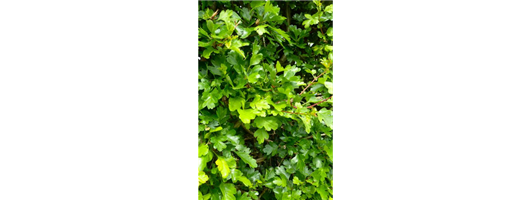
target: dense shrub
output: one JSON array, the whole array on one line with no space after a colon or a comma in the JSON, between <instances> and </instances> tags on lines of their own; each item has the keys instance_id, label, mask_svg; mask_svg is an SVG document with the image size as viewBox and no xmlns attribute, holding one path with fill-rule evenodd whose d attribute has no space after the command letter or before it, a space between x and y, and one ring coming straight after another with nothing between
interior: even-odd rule
<instances>
[{"instance_id":1,"label":"dense shrub","mask_svg":"<svg viewBox=\"0 0 530 200\"><path fill-rule=\"evenodd\" d=\"M333 118L333 92L332 77L333 53L332 1L285 1L280 2L262 1L200 1L199 9L199 199L226 200L275 199L333 199L333 145L332 140Z\"/></svg>"}]
</instances>

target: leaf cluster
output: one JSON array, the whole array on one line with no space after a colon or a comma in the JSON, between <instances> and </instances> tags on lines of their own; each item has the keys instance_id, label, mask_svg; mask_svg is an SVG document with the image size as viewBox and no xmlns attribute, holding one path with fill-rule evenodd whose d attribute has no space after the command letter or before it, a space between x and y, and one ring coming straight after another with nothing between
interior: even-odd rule
<instances>
[{"instance_id":1,"label":"leaf cluster","mask_svg":"<svg viewBox=\"0 0 530 200\"><path fill-rule=\"evenodd\" d=\"M333 26L333 4L329 1L311 1L200 1L198 15L199 61L199 139L198 143L199 157L199 200L246 200L269 199L294 200L301 199L333 199Z\"/></svg>"}]
</instances>

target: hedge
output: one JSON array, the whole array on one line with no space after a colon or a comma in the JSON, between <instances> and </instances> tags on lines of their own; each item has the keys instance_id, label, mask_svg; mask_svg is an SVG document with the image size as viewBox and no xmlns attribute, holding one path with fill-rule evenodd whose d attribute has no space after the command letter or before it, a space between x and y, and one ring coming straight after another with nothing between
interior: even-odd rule
<instances>
[{"instance_id":1,"label":"hedge","mask_svg":"<svg viewBox=\"0 0 530 200\"><path fill-rule=\"evenodd\" d=\"M199 30L199 84L199 134L198 148L199 156L199 200L236 200L279 199L283 200L300 199L319 199L328 200L333 198L333 142L333 5L331 1L315 1L200 1L198 14Z\"/></svg>"}]
</instances>

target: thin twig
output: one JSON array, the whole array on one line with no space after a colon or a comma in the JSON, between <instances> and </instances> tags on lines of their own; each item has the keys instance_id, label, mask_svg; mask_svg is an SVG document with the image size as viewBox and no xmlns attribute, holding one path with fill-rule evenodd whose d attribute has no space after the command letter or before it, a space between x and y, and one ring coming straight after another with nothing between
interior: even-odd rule
<instances>
[{"instance_id":1,"label":"thin twig","mask_svg":"<svg viewBox=\"0 0 530 200\"><path fill-rule=\"evenodd\" d=\"M307 87L303 89L299 94L300 95L304 93L317 79L326 73L327 73L327 70L315 78L314 79L311 83L306 86Z\"/></svg>"},{"instance_id":2,"label":"thin twig","mask_svg":"<svg viewBox=\"0 0 530 200\"><path fill-rule=\"evenodd\" d=\"M218 13L219 9L218 8L210 18L210 20L214 18Z\"/></svg>"},{"instance_id":3,"label":"thin twig","mask_svg":"<svg viewBox=\"0 0 530 200\"><path fill-rule=\"evenodd\" d=\"M310 109L317 105L323 103L328 100L332 98L330 97L334 97L332 96L328 97L328 98L323 100L308 107L306 107Z\"/></svg>"},{"instance_id":4,"label":"thin twig","mask_svg":"<svg viewBox=\"0 0 530 200\"><path fill-rule=\"evenodd\" d=\"M266 190L262 191L264 192L260 194L258 198L258 200L259 200L264 193L269 189L267 188L264 189Z\"/></svg>"},{"instance_id":5,"label":"thin twig","mask_svg":"<svg viewBox=\"0 0 530 200\"><path fill-rule=\"evenodd\" d=\"M246 128L244 124L240 126L248 133L252 135L254 135L254 133Z\"/></svg>"},{"instance_id":6,"label":"thin twig","mask_svg":"<svg viewBox=\"0 0 530 200\"><path fill-rule=\"evenodd\" d=\"M292 105L293 99L291 97L289 104L290 102L290 106L296 109L297 109L297 107Z\"/></svg>"},{"instance_id":7,"label":"thin twig","mask_svg":"<svg viewBox=\"0 0 530 200\"><path fill-rule=\"evenodd\" d=\"M291 114L306 115L312 115L314 114L308 113L297 113L286 111L282 111L282 112Z\"/></svg>"},{"instance_id":8,"label":"thin twig","mask_svg":"<svg viewBox=\"0 0 530 200\"><path fill-rule=\"evenodd\" d=\"M235 25L234 29L237 28L237 27L240 23L242 21L238 21Z\"/></svg>"},{"instance_id":9,"label":"thin twig","mask_svg":"<svg viewBox=\"0 0 530 200\"><path fill-rule=\"evenodd\" d=\"M325 39L325 35L322 29L322 27L320 27L320 30L322 34L324 37L324 38L323 38L325 43L327 43L326 39Z\"/></svg>"}]
</instances>

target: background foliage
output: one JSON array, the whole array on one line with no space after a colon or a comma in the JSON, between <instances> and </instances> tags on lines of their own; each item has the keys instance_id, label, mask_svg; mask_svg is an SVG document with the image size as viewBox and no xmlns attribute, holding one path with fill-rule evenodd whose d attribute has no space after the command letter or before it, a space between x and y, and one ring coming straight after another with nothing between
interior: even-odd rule
<instances>
[{"instance_id":1,"label":"background foliage","mask_svg":"<svg viewBox=\"0 0 530 200\"><path fill-rule=\"evenodd\" d=\"M333 35L332 18L333 6L331 1L287 1L283 2L259 1L244 2L240 1L200 1L198 14L199 28L199 199L226 200L275 199L333 199L333 145L332 140L333 118L333 83Z\"/></svg>"}]
</instances>

